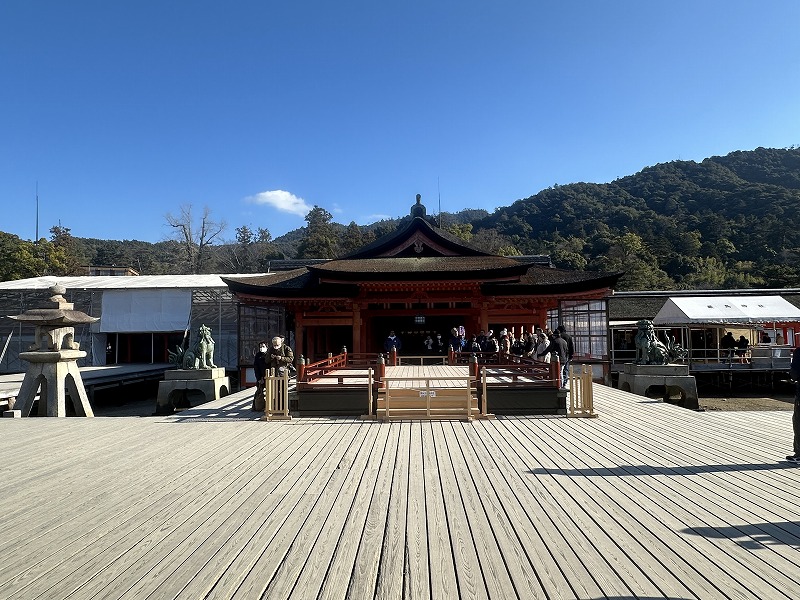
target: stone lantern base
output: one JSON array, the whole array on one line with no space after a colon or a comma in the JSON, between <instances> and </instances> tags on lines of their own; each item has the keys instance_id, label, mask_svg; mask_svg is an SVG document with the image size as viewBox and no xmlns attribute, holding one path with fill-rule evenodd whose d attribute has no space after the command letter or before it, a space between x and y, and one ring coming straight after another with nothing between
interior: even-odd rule
<instances>
[{"instance_id":1,"label":"stone lantern base","mask_svg":"<svg viewBox=\"0 0 800 600\"><path fill-rule=\"evenodd\" d=\"M94 417L76 360L87 356L85 351L67 349L66 350L23 352L18 355L21 359L31 363L24 377L14 408L21 411L21 416L26 417L31 415L37 392L41 389L38 410L38 416L66 417L66 395L68 391L77 416Z\"/></svg>"},{"instance_id":2,"label":"stone lantern base","mask_svg":"<svg viewBox=\"0 0 800 600\"><path fill-rule=\"evenodd\" d=\"M226 396L230 393L230 383L224 368L218 367L209 369L183 369L169 370L165 372L165 379L159 383L156 410L155 415L166 415L173 414L176 409L191 408L190 396L198 397L195 405L200 404Z\"/></svg>"},{"instance_id":3,"label":"stone lantern base","mask_svg":"<svg viewBox=\"0 0 800 600\"><path fill-rule=\"evenodd\" d=\"M695 377L690 375L688 366L679 364L657 365L647 365L625 364L623 373L619 374L618 389L640 395L645 395L648 388L652 386L663 386L665 390L663 400L668 403L672 395L680 394L680 400L676 403L684 407L695 410L699 409L699 402Z\"/></svg>"}]
</instances>

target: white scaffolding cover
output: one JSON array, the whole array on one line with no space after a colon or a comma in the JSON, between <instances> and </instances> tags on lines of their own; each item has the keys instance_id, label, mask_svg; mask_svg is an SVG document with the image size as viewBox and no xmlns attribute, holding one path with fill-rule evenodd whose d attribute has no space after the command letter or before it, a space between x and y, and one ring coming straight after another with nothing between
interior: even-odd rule
<instances>
[{"instance_id":1,"label":"white scaffolding cover","mask_svg":"<svg viewBox=\"0 0 800 600\"><path fill-rule=\"evenodd\" d=\"M103 292L100 328L101 332L115 333L126 332L169 332L182 331L187 327L191 310L192 294L191 289L130 289L128 290L107 290Z\"/></svg>"},{"instance_id":2,"label":"white scaffolding cover","mask_svg":"<svg viewBox=\"0 0 800 600\"><path fill-rule=\"evenodd\" d=\"M800 310L780 296L688 296L686 297L670 297L652 321L656 325L729 324L747 324L789 322L800 322Z\"/></svg>"}]
</instances>

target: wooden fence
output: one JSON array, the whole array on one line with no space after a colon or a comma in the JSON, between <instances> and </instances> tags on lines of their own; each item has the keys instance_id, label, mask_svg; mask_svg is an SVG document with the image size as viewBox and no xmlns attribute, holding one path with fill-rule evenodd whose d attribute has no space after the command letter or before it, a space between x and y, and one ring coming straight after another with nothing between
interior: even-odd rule
<instances>
[{"instance_id":1,"label":"wooden fence","mask_svg":"<svg viewBox=\"0 0 800 600\"><path fill-rule=\"evenodd\" d=\"M592 369L592 365L570 365L569 370L569 391L570 403L568 413L568 417L584 417L593 418L599 416L594 412L593 403L593 390Z\"/></svg>"}]
</instances>

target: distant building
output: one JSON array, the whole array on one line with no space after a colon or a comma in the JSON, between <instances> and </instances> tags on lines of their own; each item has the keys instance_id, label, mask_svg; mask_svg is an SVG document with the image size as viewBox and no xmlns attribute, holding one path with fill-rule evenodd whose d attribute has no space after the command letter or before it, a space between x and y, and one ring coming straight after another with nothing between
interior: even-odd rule
<instances>
[{"instance_id":1,"label":"distant building","mask_svg":"<svg viewBox=\"0 0 800 600\"><path fill-rule=\"evenodd\" d=\"M79 366L97 366L130 363L168 363L168 352L183 342L187 331L193 341L200 324L211 326L216 346L215 361L218 366L235 369L240 359L237 332L238 308L231 294L219 275L185 275L123 276L115 275L72 277L43 277L0 282L0 352L7 346L5 354L0 362L0 373L21 372L27 367L18 357L33 342L34 328L24 326L6 317L46 305L50 287L57 283L67 288L66 299L75 304L75 308L100 319L97 323L76 328L76 339L89 356L79 361ZM274 309L270 311L255 311L257 333L265 338L274 331L285 331L282 311Z\"/></svg>"}]
</instances>

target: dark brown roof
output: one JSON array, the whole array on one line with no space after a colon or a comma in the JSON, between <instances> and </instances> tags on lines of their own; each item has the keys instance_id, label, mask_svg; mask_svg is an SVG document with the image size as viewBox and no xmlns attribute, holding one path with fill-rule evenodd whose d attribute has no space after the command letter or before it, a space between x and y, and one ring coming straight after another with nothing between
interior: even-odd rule
<instances>
[{"instance_id":1,"label":"dark brown roof","mask_svg":"<svg viewBox=\"0 0 800 600\"><path fill-rule=\"evenodd\" d=\"M479 257L473 256L401 257L332 260L326 263L309 267L310 271L322 278L348 281L385 279L390 278L394 280L439 280L443 279L500 280L517 279L527 271L528 265L520 261L504 257L488 255Z\"/></svg>"},{"instance_id":2,"label":"dark brown roof","mask_svg":"<svg viewBox=\"0 0 800 600\"><path fill-rule=\"evenodd\" d=\"M668 299L668 295L662 296L609 296L608 303L609 321L636 321L644 319L651 320L656 316Z\"/></svg>"},{"instance_id":3,"label":"dark brown roof","mask_svg":"<svg viewBox=\"0 0 800 600\"><path fill-rule=\"evenodd\" d=\"M282 297L323 297L327 298L342 297L354 297L358 292L358 286L351 284L320 283L319 277L311 274L306 268L263 276L242 278L222 278L233 293L259 296Z\"/></svg>"},{"instance_id":4,"label":"dark brown roof","mask_svg":"<svg viewBox=\"0 0 800 600\"><path fill-rule=\"evenodd\" d=\"M482 286L483 292L488 295L521 294L540 294L571 293L606 288L612 288L623 274L622 272L609 273L565 270L534 265L529 267L526 273L518 282L510 283L487 283Z\"/></svg>"}]
</instances>

